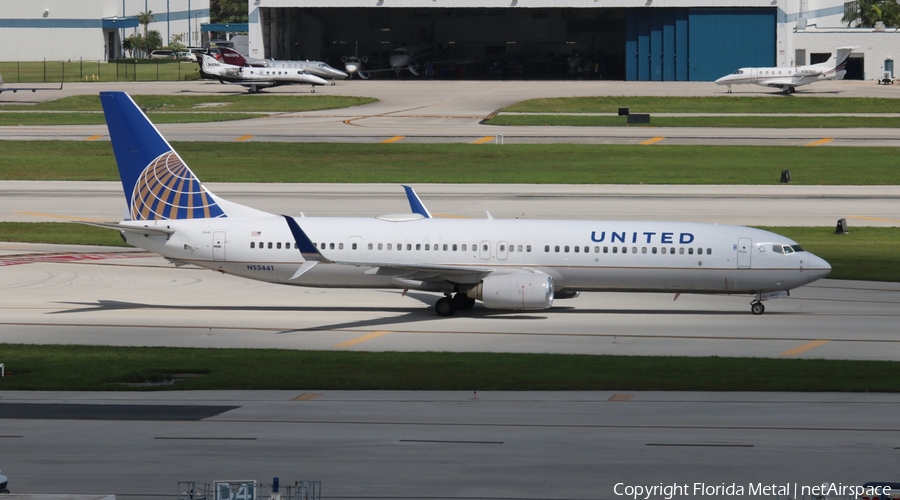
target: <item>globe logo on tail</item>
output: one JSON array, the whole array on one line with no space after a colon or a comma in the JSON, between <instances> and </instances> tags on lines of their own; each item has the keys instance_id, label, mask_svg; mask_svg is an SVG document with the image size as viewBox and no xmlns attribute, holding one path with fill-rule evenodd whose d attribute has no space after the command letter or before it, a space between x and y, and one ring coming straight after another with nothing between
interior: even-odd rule
<instances>
[{"instance_id":1,"label":"globe logo on tail","mask_svg":"<svg viewBox=\"0 0 900 500\"><path fill-rule=\"evenodd\" d=\"M182 219L217 218L226 216L197 178L174 151L170 150L157 157L142 172L135 185L131 200L131 220L159 220Z\"/></svg>"}]
</instances>

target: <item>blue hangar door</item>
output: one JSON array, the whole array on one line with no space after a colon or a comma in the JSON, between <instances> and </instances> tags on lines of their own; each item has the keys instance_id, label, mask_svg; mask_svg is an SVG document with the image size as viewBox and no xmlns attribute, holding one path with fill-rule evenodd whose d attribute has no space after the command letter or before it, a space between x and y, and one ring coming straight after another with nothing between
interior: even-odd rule
<instances>
[{"instance_id":1,"label":"blue hangar door","mask_svg":"<svg viewBox=\"0 0 900 500\"><path fill-rule=\"evenodd\" d=\"M644 8L626 10L626 81L712 81L740 67L755 66L775 66L776 46L776 8Z\"/></svg>"}]
</instances>

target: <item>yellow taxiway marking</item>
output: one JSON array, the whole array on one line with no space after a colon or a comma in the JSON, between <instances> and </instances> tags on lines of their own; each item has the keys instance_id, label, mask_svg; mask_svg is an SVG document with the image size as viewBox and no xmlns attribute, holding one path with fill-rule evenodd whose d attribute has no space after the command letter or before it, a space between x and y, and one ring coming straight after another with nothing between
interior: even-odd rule
<instances>
[{"instance_id":1,"label":"yellow taxiway marking","mask_svg":"<svg viewBox=\"0 0 900 500\"><path fill-rule=\"evenodd\" d=\"M103 221L96 219L85 218L53 214L49 214L36 212L24 211L16 211L15 214L24 215L28 215L41 217L54 218L58 219L79 221L90 222L103 222Z\"/></svg>"},{"instance_id":2,"label":"yellow taxiway marking","mask_svg":"<svg viewBox=\"0 0 900 500\"><path fill-rule=\"evenodd\" d=\"M640 144L644 145L648 145L656 143L661 141L665 139L665 137L656 137L649 139L642 142Z\"/></svg>"},{"instance_id":3,"label":"yellow taxiway marking","mask_svg":"<svg viewBox=\"0 0 900 500\"><path fill-rule=\"evenodd\" d=\"M398 135L385 140L381 141L381 143L386 144L396 142L401 140L405 138L405 136L399 135Z\"/></svg>"},{"instance_id":4,"label":"yellow taxiway marking","mask_svg":"<svg viewBox=\"0 0 900 500\"><path fill-rule=\"evenodd\" d=\"M793 349L781 353L781 356L795 356L817 347L824 345L832 341L830 340L816 340L801 345Z\"/></svg>"},{"instance_id":5,"label":"yellow taxiway marking","mask_svg":"<svg viewBox=\"0 0 900 500\"><path fill-rule=\"evenodd\" d=\"M866 216L847 216L848 218L864 220L876 221L883 222L896 223L900 223L900 220L883 218Z\"/></svg>"},{"instance_id":6,"label":"yellow taxiway marking","mask_svg":"<svg viewBox=\"0 0 900 500\"><path fill-rule=\"evenodd\" d=\"M496 136L486 136L472 142L472 144L482 144L495 140Z\"/></svg>"},{"instance_id":7,"label":"yellow taxiway marking","mask_svg":"<svg viewBox=\"0 0 900 500\"><path fill-rule=\"evenodd\" d=\"M95 141L103 137L103 135L93 135L88 137L84 140L89 141Z\"/></svg>"},{"instance_id":8,"label":"yellow taxiway marking","mask_svg":"<svg viewBox=\"0 0 900 500\"><path fill-rule=\"evenodd\" d=\"M237 142L246 141L252 138L254 136L252 135L244 135L237 138L233 140Z\"/></svg>"},{"instance_id":9,"label":"yellow taxiway marking","mask_svg":"<svg viewBox=\"0 0 900 500\"><path fill-rule=\"evenodd\" d=\"M325 393L303 393L291 399L293 401L308 401L316 399Z\"/></svg>"},{"instance_id":10,"label":"yellow taxiway marking","mask_svg":"<svg viewBox=\"0 0 900 500\"><path fill-rule=\"evenodd\" d=\"M390 331L377 331L337 344L333 347L340 348L351 347L356 345L391 333Z\"/></svg>"},{"instance_id":11,"label":"yellow taxiway marking","mask_svg":"<svg viewBox=\"0 0 900 500\"><path fill-rule=\"evenodd\" d=\"M807 147L812 147L821 145L826 144L834 140L833 138L825 138L806 144Z\"/></svg>"}]
</instances>

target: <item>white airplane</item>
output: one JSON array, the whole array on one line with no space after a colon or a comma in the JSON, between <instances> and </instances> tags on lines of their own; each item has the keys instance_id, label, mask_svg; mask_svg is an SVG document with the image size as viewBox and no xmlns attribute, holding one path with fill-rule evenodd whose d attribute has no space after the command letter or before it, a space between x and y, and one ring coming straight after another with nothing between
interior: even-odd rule
<instances>
[{"instance_id":1,"label":"white airplane","mask_svg":"<svg viewBox=\"0 0 900 500\"><path fill-rule=\"evenodd\" d=\"M61 82L59 88L33 87L4 87L2 75L0 75L0 93L5 92L11 92L15 93L19 91L28 91L33 92L45 90L62 90L63 86L63 82Z\"/></svg>"},{"instance_id":2,"label":"white airplane","mask_svg":"<svg viewBox=\"0 0 900 500\"><path fill-rule=\"evenodd\" d=\"M367 79L371 73L378 73L382 72L393 71L399 74L402 70L408 70L412 75L419 76L418 69L420 65L418 59L432 54L436 51L442 50L443 45L428 43L421 43L412 45L403 45L393 49L389 57L389 62L390 68L370 70L363 72L362 63L367 61L366 57L361 58L357 55L343 58L346 72L350 75L357 74L363 79Z\"/></svg>"},{"instance_id":3,"label":"white airplane","mask_svg":"<svg viewBox=\"0 0 900 500\"><path fill-rule=\"evenodd\" d=\"M331 80L331 84L335 85L334 79L344 79L349 78L348 74L320 61L309 61L271 60L246 57L232 49L223 47L218 49L225 62L233 65L242 67L247 66L284 69L299 69L320 77Z\"/></svg>"},{"instance_id":4,"label":"white airplane","mask_svg":"<svg viewBox=\"0 0 900 500\"><path fill-rule=\"evenodd\" d=\"M538 310L552 307L554 299L575 298L583 291L659 292L752 295L751 310L755 315L764 313L762 301L789 296L789 291L829 275L831 266L784 236L757 229L739 226L676 222L514 220L433 218L412 189L405 186L412 213L363 218L289 216L272 214L227 201L207 190L127 93L101 91L100 96L131 219L115 224L91 224L119 230L128 243L161 255L177 264L191 264L233 275L273 283L311 287L412 289L443 294L433 308L442 317L472 308L479 299L487 309Z\"/></svg>"},{"instance_id":5,"label":"white airplane","mask_svg":"<svg viewBox=\"0 0 900 500\"><path fill-rule=\"evenodd\" d=\"M244 86L253 94L264 88L296 84L308 84L312 86L312 90L314 94L316 85L326 85L326 80L298 69L285 69L242 67L221 62L207 54L201 54L201 77L209 79L217 79L223 83L232 83Z\"/></svg>"},{"instance_id":6,"label":"white airplane","mask_svg":"<svg viewBox=\"0 0 900 500\"><path fill-rule=\"evenodd\" d=\"M850 54L856 47L840 47L826 62L796 67L768 68L741 68L733 73L715 80L716 85L728 85L728 93L731 93L731 85L746 84L752 84L781 89L786 94L795 92L796 87L822 80L841 80L846 73L845 67Z\"/></svg>"}]
</instances>

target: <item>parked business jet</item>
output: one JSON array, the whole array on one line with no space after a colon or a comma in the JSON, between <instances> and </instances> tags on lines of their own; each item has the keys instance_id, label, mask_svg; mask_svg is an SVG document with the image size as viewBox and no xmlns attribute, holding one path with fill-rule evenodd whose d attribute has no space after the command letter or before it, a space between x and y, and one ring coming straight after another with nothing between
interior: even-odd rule
<instances>
[{"instance_id":1,"label":"parked business jet","mask_svg":"<svg viewBox=\"0 0 900 500\"><path fill-rule=\"evenodd\" d=\"M4 87L2 75L0 75L0 93L5 92L11 92L15 93L19 91L28 91L33 92L45 90L62 90L63 86L63 82L61 82L59 88L35 87Z\"/></svg>"},{"instance_id":2,"label":"parked business jet","mask_svg":"<svg viewBox=\"0 0 900 500\"><path fill-rule=\"evenodd\" d=\"M326 80L298 69L285 69L242 67L222 62L207 54L201 54L201 66L200 73L203 78L216 79L223 83L232 83L244 86L253 94L264 88L297 84L306 84L313 85L312 90L314 94L316 85L326 85Z\"/></svg>"},{"instance_id":3,"label":"parked business jet","mask_svg":"<svg viewBox=\"0 0 900 500\"><path fill-rule=\"evenodd\" d=\"M289 69L299 69L322 78L331 80L331 84L335 85L335 79L344 79L349 78L348 74L320 61L300 61L263 59L246 57L232 49L223 47L218 49L225 62L239 67L249 66L266 68Z\"/></svg>"},{"instance_id":4,"label":"parked business jet","mask_svg":"<svg viewBox=\"0 0 900 500\"><path fill-rule=\"evenodd\" d=\"M411 289L444 294L434 307L441 317L474 307L477 299L490 309L535 310L551 308L554 299L573 298L585 291L662 292L752 295L751 312L764 313L763 300L788 296L789 290L825 277L832 270L828 263L784 236L748 227L680 222L498 220L490 217L482 220L433 218L412 188L405 187L412 213L366 218L308 217L270 214L219 198L205 187L125 92L101 92L100 96L131 219L115 224L93 224L120 230L127 243L155 252L178 264L187 263L233 275L273 283L314 287Z\"/></svg>"},{"instance_id":5,"label":"parked business jet","mask_svg":"<svg viewBox=\"0 0 900 500\"><path fill-rule=\"evenodd\" d=\"M797 87L822 80L841 80L846 73L845 69L848 57L856 47L840 47L826 62L796 67L768 68L741 68L731 74L722 77L716 80L716 84L728 86L728 93L731 93L731 85L744 84L754 84L767 87L780 88L785 94L794 93Z\"/></svg>"}]
</instances>

